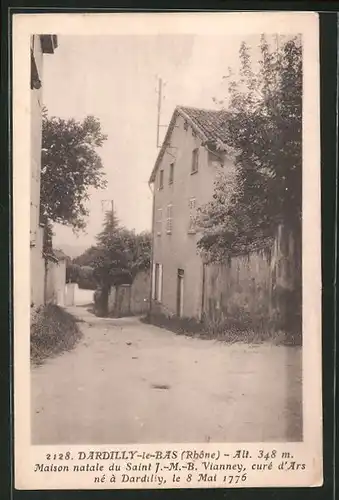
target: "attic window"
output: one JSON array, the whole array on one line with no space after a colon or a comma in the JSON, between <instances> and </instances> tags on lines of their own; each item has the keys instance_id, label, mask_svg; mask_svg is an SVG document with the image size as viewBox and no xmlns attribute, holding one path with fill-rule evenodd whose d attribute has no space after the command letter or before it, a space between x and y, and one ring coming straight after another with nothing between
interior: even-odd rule
<instances>
[{"instance_id":1,"label":"attic window","mask_svg":"<svg viewBox=\"0 0 339 500\"><path fill-rule=\"evenodd\" d=\"M174 162L170 164L169 180L169 184L172 184L174 179Z\"/></svg>"},{"instance_id":2,"label":"attic window","mask_svg":"<svg viewBox=\"0 0 339 500\"><path fill-rule=\"evenodd\" d=\"M193 128L192 130L192 136L195 137L197 136L195 135L197 135L195 130Z\"/></svg>"},{"instance_id":3,"label":"attic window","mask_svg":"<svg viewBox=\"0 0 339 500\"><path fill-rule=\"evenodd\" d=\"M186 120L184 123L184 130L187 131L188 129L188 124Z\"/></svg>"},{"instance_id":4,"label":"attic window","mask_svg":"<svg viewBox=\"0 0 339 500\"><path fill-rule=\"evenodd\" d=\"M164 171L162 168L159 173L159 189L163 189L164 183Z\"/></svg>"},{"instance_id":5,"label":"attic window","mask_svg":"<svg viewBox=\"0 0 339 500\"><path fill-rule=\"evenodd\" d=\"M192 153L192 161L191 170L191 174L198 172L199 158L199 148L195 148Z\"/></svg>"}]
</instances>

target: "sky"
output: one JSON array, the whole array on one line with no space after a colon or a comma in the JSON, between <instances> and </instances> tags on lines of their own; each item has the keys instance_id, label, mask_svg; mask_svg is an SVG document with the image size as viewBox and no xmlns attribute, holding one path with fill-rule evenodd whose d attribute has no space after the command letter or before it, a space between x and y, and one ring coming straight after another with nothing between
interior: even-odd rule
<instances>
[{"instance_id":1,"label":"sky","mask_svg":"<svg viewBox=\"0 0 339 500\"><path fill-rule=\"evenodd\" d=\"M103 209L108 209L108 204L103 207L102 200L114 200L114 207L121 224L138 232L151 229L152 194L147 183L158 153L156 145L157 125L157 80L160 76L164 80L160 133L163 138L175 107L179 105L193 106L214 109L213 97L222 98L227 92L223 78L230 66L237 70L239 63L239 48L244 37L237 36L188 35L172 35L58 36L58 47L53 55L44 56L44 76L43 101L50 115L81 120L88 115L93 115L100 119L102 130L109 138L98 151L102 159L108 183L106 190L90 191L89 212L86 231L75 235L70 227L55 226L54 246L71 245L87 247L95 243L95 235L102 229ZM255 44L259 37L244 39Z\"/></svg>"}]
</instances>

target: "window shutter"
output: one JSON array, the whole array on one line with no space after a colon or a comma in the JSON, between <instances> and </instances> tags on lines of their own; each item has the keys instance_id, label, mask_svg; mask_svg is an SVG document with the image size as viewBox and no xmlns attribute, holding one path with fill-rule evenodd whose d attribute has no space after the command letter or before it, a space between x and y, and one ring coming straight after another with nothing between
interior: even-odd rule
<instances>
[{"instance_id":1,"label":"window shutter","mask_svg":"<svg viewBox=\"0 0 339 500\"><path fill-rule=\"evenodd\" d=\"M159 266L159 280L158 295L158 299L160 303L162 300L162 290L163 272L163 266L161 263Z\"/></svg>"},{"instance_id":2,"label":"window shutter","mask_svg":"<svg viewBox=\"0 0 339 500\"><path fill-rule=\"evenodd\" d=\"M162 208L159 208L158 211L158 217L156 222L157 230L157 235L160 236L162 231Z\"/></svg>"}]
</instances>

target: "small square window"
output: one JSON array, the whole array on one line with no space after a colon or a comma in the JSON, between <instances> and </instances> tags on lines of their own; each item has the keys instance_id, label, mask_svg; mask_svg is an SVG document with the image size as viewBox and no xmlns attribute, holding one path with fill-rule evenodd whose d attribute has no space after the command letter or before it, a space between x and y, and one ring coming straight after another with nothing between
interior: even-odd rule
<instances>
[{"instance_id":1,"label":"small square window","mask_svg":"<svg viewBox=\"0 0 339 500\"><path fill-rule=\"evenodd\" d=\"M189 206L190 210L194 210L196 207L196 198L190 198L189 202Z\"/></svg>"},{"instance_id":2,"label":"small square window","mask_svg":"<svg viewBox=\"0 0 339 500\"><path fill-rule=\"evenodd\" d=\"M172 163L170 164L169 179L169 184L172 184L174 179L174 163Z\"/></svg>"},{"instance_id":3,"label":"small square window","mask_svg":"<svg viewBox=\"0 0 339 500\"><path fill-rule=\"evenodd\" d=\"M164 184L164 170L160 170L159 177L159 189L162 189Z\"/></svg>"},{"instance_id":4,"label":"small square window","mask_svg":"<svg viewBox=\"0 0 339 500\"><path fill-rule=\"evenodd\" d=\"M199 148L197 148L193 150L192 155L192 159L191 172L192 174L198 172L199 156Z\"/></svg>"}]
</instances>

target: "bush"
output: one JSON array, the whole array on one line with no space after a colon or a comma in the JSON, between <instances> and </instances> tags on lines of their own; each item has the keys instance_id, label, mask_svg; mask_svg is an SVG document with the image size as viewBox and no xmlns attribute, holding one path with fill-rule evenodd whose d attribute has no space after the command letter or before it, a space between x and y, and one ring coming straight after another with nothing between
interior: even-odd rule
<instances>
[{"instance_id":1,"label":"bush","mask_svg":"<svg viewBox=\"0 0 339 500\"><path fill-rule=\"evenodd\" d=\"M31 342L30 346L31 360L32 364L41 364L47 358L72 349L81 338L82 334L78 326L77 321L72 315L55 305L49 304L40 309L34 316L31 327Z\"/></svg>"},{"instance_id":2,"label":"bush","mask_svg":"<svg viewBox=\"0 0 339 500\"><path fill-rule=\"evenodd\" d=\"M174 315L168 316L162 313L151 313L153 314L148 314L141 320L145 323L152 324L158 326L158 327L167 329L175 333L179 334L183 334L189 336L207 336L204 332L204 327L203 323L198 321L193 318L179 317Z\"/></svg>"},{"instance_id":3,"label":"bush","mask_svg":"<svg viewBox=\"0 0 339 500\"><path fill-rule=\"evenodd\" d=\"M249 315L244 315L240 317L217 318L211 319L204 316L201 321L195 319L175 316L168 316L159 312L146 315L142 321L168 330L178 334L205 339L213 339L229 343L241 342L249 344L258 343L269 341L275 344L297 346L301 346L301 336L298 332L293 334L271 327L263 326L265 322L263 318L259 319L255 322L251 321Z\"/></svg>"}]
</instances>

